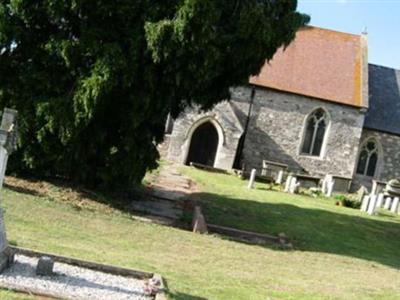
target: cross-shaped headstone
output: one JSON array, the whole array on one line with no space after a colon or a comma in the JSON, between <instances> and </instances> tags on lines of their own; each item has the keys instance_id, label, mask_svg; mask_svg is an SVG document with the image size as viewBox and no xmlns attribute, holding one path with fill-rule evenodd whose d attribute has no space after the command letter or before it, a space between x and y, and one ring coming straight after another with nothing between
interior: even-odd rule
<instances>
[{"instance_id":1,"label":"cross-shaped headstone","mask_svg":"<svg viewBox=\"0 0 400 300\"><path fill-rule=\"evenodd\" d=\"M16 148L17 136L17 111L10 109L5 108L3 112L1 124L0 129L0 189L2 188L4 180L8 157ZM3 209L0 206L0 273L12 262L12 255L9 249L9 245L8 245L4 223Z\"/></svg>"}]
</instances>

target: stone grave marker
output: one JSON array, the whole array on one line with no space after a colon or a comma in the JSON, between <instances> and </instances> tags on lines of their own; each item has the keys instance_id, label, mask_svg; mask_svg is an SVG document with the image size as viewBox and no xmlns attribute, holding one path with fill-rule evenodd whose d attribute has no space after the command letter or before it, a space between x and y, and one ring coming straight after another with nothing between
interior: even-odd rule
<instances>
[{"instance_id":1,"label":"stone grave marker","mask_svg":"<svg viewBox=\"0 0 400 300\"><path fill-rule=\"evenodd\" d=\"M392 213L397 213L399 204L399 198L397 197L396 196L393 200L391 207L391 209L390 209Z\"/></svg>"},{"instance_id":2,"label":"stone grave marker","mask_svg":"<svg viewBox=\"0 0 400 300\"><path fill-rule=\"evenodd\" d=\"M381 208L383 204L384 200L384 195L383 193L379 193L378 195L377 206L376 204L377 208Z\"/></svg>"},{"instance_id":3,"label":"stone grave marker","mask_svg":"<svg viewBox=\"0 0 400 300\"><path fill-rule=\"evenodd\" d=\"M335 181L333 180L331 180L327 182L327 191L326 196L328 197L332 197L334 187Z\"/></svg>"},{"instance_id":4,"label":"stone grave marker","mask_svg":"<svg viewBox=\"0 0 400 300\"><path fill-rule=\"evenodd\" d=\"M391 206L392 200L390 197L387 197L384 205L384 209L389 210Z\"/></svg>"},{"instance_id":5,"label":"stone grave marker","mask_svg":"<svg viewBox=\"0 0 400 300\"><path fill-rule=\"evenodd\" d=\"M254 188L254 184L256 175L256 169L252 169L249 181L248 188L248 189L252 189Z\"/></svg>"},{"instance_id":6,"label":"stone grave marker","mask_svg":"<svg viewBox=\"0 0 400 300\"><path fill-rule=\"evenodd\" d=\"M286 180L285 185L284 192L289 192L291 181L292 183L292 175L289 175Z\"/></svg>"},{"instance_id":7,"label":"stone grave marker","mask_svg":"<svg viewBox=\"0 0 400 300\"><path fill-rule=\"evenodd\" d=\"M277 179L276 179L275 183L278 184L282 184L283 182L284 171L282 170L281 169L278 173Z\"/></svg>"},{"instance_id":8,"label":"stone grave marker","mask_svg":"<svg viewBox=\"0 0 400 300\"><path fill-rule=\"evenodd\" d=\"M16 148L17 134L17 111L10 109L4 108L0 129L0 190L3 185L8 157ZM1 272L12 263L12 254L9 249L4 222L3 210L4 209L0 208L0 272Z\"/></svg>"},{"instance_id":9,"label":"stone grave marker","mask_svg":"<svg viewBox=\"0 0 400 300\"><path fill-rule=\"evenodd\" d=\"M367 211L368 214L371 215L375 214L376 207L377 197L376 195L372 195L371 194L370 199Z\"/></svg>"},{"instance_id":10,"label":"stone grave marker","mask_svg":"<svg viewBox=\"0 0 400 300\"><path fill-rule=\"evenodd\" d=\"M362 201L362 202L360 210L364 212L368 211L367 210L370 198L370 196L366 195L365 195Z\"/></svg>"}]
</instances>

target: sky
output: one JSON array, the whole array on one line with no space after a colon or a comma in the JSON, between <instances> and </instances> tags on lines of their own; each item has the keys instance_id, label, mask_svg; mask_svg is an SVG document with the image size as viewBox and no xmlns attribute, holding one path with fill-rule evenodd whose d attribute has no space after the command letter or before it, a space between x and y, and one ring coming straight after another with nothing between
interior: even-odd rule
<instances>
[{"instance_id":1,"label":"sky","mask_svg":"<svg viewBox=\"0 0 400 300\"><path fill-rule=\"evenodd\" d=\"M368 32L369 58L370 63L386 66L398 69L400 69L400 0L298 0L298 11L305 13L311 16L311 20L310 25L350 33L359 34L365 30Z\"/></svg>"}]
</instances>

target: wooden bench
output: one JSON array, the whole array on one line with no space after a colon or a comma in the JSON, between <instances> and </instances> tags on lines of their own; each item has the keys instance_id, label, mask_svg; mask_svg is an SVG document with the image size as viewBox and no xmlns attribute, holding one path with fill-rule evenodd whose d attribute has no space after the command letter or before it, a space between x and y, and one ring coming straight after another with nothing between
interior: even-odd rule
<instances>
[{"instance_id":1,"label":"wooden bench","mask_svg":"<svg viewBox=\"0 0 400 300\"><path fill-rule=\"evenodd\" d=\"M305 174L295 174L291 176L294 177L295 177L300 184L300 187L305 188L318 187L322 178L317 176L313 176Z\"/></svg>"},{"instance_id":2,"label":"wooden bench","mask_svg":"<svg viewBox=\"0 0 400 300\"><path fill-rule=\"evenodd\" d=\"M265 160L263 160L263 164L261 172L261 176L271 178L275 181L278 177L279 172L282 171L285 173L286 173L288 169L288 165L281 163Z\"/></svg>"}]
</instances>

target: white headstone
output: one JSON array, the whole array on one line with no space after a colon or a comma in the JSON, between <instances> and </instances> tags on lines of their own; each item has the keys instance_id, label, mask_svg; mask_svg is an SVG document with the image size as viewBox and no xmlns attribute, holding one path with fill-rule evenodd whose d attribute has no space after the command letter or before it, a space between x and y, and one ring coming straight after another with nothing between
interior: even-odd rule
<instances>
[{"instance_id":1,"label":"white headstone","mask_svg":"<svg viewBox=\"0 0 400 300\"><path fill-rule=\"evenodd\" d=\"M289 190L289 192L293 194L298 192L299 186L300 188L300 183L297 182L297 178L296 177L292 177L291 180Z\"/></svg>"},{"instance_id":2,"label":"white headstone","mask_svg":"<svg viewBox=\"0 0 400 300\"><path fill-rule=\"evenodd\" d=\"M322 193L327 196L330 197L328 194L330 194L328 193L332 194L334 186L331 187L332 189L331 193L330 193L329 188L332 183L333 181L334 183L333 176L329 174L327 174L324 178L322 182Z\"/></svg>"},{"instance_id":3,"label":"white headstone","mask_svg":"<svg viewBox=\"0 0 400 300\"><path fill-rule=\"evenodd\" d=\"M376 195L377 193L378 184L377 183L374 179L372 182L371 195Z\"/></svg>"},{"instance_id":4,"label":"white headstone","mask_svg":"<svg viewBox=\"0 0 400 300\"><path fill-rule=\"evenodd\" d=\"M285 185L285 186L284 192L289 192L290 186L292 180L292 176L290 175L289 175L286 180Z\"/></svg>"},{"instance_id":5,"label":"white headstone","mask_svg":"<svg viewBox=\"0 0 400 300\"><path fill-rule=\"evenodd\" d=\"M360 210L364 212L368 211L367 210L370 198L370 196L366 195L365 195L362 201L362 202Z\"/></svg>"},{"instance_id":6,"label":"white headstone","mask_svg":"<svg viewBox=\"0 0 400 300\"><path fill-rule=\"evenodd\" d=\"M379 193L378 195L376 207L379 208L381 208L383 204L384 200L384 195L383 193Z\"/></svg>"},{"instance_id":7,"label":"white headstone","mask_svg":"<svg viewBox=\"0 0 400 300\"><path fill-rule=\"evenodd\" d=\"M256 169L252 169L249 182L248 187L249 189L253 189L254 185L255 178L256 174Z\"/></svg>"},{"instance_id":8,"label":"white headstone","mask_svg":"<svg viewBox=\"0 0 400 300\"><path fill-rule=\"evenodd\" d=\"M393 200L391 207L391 209L390 209L392 213L397 213L399 204L399 198L397 197L396 196Z\"/></svg>"},{"instance_id":9,"label":"white headstone","mask_svg":"<svg viewBox=\"0 0 400 300\"><path fill-rule=\"evenodd\" d=\"M371 194L369 203L368 207L367 212L369 215L373 215L375 213L377 200L377 196L376 195L372 195Z\"/></svg>"},{"instance_id":10,"label":"white headstone","mask_svg":"<svg viewBox=\"0 0 400 300\"><path fill-rule=\"evenodd\" d=\"M388 196L385 200L384 209L389 210L391 206L391 198L389 197Z\"/></svg>"},{"instance_id":11,"label":"white headstone","mask_svg":"<svg viewBox=\"0 0 400 300\"><path fill-rule=\"evenodd\" d=\"M334 186L335 181L333 180L331 180L327 182L327 191L326 196L328 197L332 197Z\"/></svg>"},{"instance_id":12,"label":"white headstone","mask_svg":"<svg viewBox=\"0 0 400 300\"><path fill-rule=\"evenodd\" d=\"M278 173L277 178L275 182L278 184L282 184L283 180L283 176L284 174L283 170L280 170Z\"/></svg>"},{"instance_id":13,"label":"white headstone","mask_svg":"<svg viewBox=\"0 0 400 300\"><path fill-rule=\"evenodd\" d=\"M323 194L326 194L327 192L327 178L326 175L322 181L322 185L321 190Z\"/></svg>"}]
</instances>

